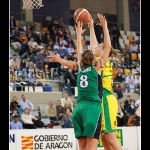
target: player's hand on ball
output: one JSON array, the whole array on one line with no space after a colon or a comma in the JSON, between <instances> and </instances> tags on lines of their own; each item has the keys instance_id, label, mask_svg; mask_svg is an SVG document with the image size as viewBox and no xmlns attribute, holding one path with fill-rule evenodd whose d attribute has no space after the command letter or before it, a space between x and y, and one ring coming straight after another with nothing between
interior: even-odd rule
<instances>
[{"instance_id":1,"label":"player's hand on ball","mask_svg":"<svg viewBox=\"0 0 150 150\"><path fill-rule=\"evenodd\" d=\"M93 28L93 20L91 15L89 14L88 26L89 28Z\"/></svg>"},{"instance_id":2,"label":"player's hand on ball","mask_svg":"<svg viewBox=\"0 0 150 150\"><path fill-rule=\"evenodd\" d=\"M77 35L81 35L88 29L82 29L83 23L79 21L78 23L77 21L77 27L75 24L76 33Z\"/></svg>"},{"instance_id":3,"label":"player's hand on ball","mask_svg":"<svg viewBox=\"0 0 150 150\"><path fill-rule=\"evenodd\" d=\"M107 27L107 22L105 16L103 16L103 15L98 13L97 16L100 22L100 23L95 24L98 25L99 25L103 27Z\"/></svg>"}]
</instances>

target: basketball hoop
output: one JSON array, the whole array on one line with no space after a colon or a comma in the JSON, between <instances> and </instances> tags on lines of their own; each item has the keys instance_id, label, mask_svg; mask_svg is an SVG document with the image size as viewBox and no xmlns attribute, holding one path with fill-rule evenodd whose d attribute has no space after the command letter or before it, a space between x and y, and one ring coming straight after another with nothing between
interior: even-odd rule
<instances>
[{"instance_id":1,"label":"basketball hoop","mask_svg":"<svg viewBox=\"0 0 150 150\"><path fill-rule=\"evenodd\" d=\"M42 6L42 0L23 0L23 7L22 8L27 10L32 9L38 9L44 6L43 4Z\"/></svg>"}]
</instances>

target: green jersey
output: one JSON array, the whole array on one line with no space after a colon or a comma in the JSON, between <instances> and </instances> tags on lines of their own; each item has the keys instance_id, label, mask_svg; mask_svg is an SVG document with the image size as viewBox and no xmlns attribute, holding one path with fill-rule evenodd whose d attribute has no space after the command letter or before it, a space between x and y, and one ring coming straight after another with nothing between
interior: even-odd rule
<instances>
[{"instance_id":1,"label":"green jersey","mask_svg":"<svg viewBox=\"0 0 150 150\"><path fill-rule=\"evenodd\" d=\"M79 68L77 81L78 93L78 102L81 101L85 101L100 102L100 99L98 89L98 74L94 67L94 66L91 65L91 66L83 70L81 67Z\"/></svg>"}]
</instances>

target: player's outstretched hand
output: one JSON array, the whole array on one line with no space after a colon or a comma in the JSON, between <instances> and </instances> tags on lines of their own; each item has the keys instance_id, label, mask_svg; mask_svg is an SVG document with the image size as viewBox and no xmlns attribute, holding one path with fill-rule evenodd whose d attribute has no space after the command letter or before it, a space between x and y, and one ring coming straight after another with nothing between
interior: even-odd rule
<instances>
[{"instance_id":1,"label":"player's outstretched hand","mask_svg":"<svg viewBox=\"0 0 150 150\"><path fill-rule=\"evenodd\" d=\"M107 22L105 16L103 16L103 15L98 13L97 16L100 22L100 23L95 24L98 25L99 25L103 27L103 28L106 27L107 27Z\"/></svg>"},{"instance_id":2,"label":"player's outstretched hand","mask_svg":"<svg viewBox=\"0 0 150 150\"><path fill-rule=\"evenodd\" d=\"M93 24L94 22L92 18L91 14L89 14L88 26L89 28L93 28Z\"/></svg>"},{"instance_id":3,"label":"player's outstretched hand","mask_svg":"<svg viewBox=\"0 0 150 150\"><path fill-rule=\"evenodd\" d=\"M78 21L76 26L75 24L76 33L77 35L81 35L88 29L82 29L83 23L79 21L79 23Z\"/></svg>"}]
</instances>

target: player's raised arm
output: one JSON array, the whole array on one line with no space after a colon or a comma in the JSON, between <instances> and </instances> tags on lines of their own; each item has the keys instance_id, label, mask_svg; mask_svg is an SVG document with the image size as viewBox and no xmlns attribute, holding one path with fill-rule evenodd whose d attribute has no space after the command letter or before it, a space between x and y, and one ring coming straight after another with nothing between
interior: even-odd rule
<instances>
[{"instance_id":1,"label":"player's raised arm","mask_svg":"<svg viewBox=\"0 0 150 150\"><path fill-rule=\"evenodd\" d=\"M57 62L63 65L63 66L67 66L68 68L72 68L72 69L78 65L77 62L66 60L65 60L59 57L61 56L58 54L53 54L52 52L50 57L49 55L50 61L51 62Z\"/></svg>"},{"instance_id":2,"label":"player's raised arm","mask_svg":"<svg viewBox=\"0 0 150 150\"><path fill-rule=\"evenodd\" d=\"M76 31L77 39L77 46L78 60L78 66L80 63L81 59L81 55L83 51L82 43L81 40L81 36L86 30L87 29L82 30L83 23L79 21L75 27Z\"/></svg>"},{"instance_id":3,"label":"player's raised arm","mask_svg":"<svg viewBox=\"0 0 150 150\"><path fill-rule=\"evenodd\" d=\"M101 23L96 24L102 26L104 35L104 44L103 42L104 46L103 44L104 48L104 51L102 56L99 56L103 53L96 51L98 52L94 55L96 56L96 55L101 57L101 59L108 59L111 48L111 41L107 25L107 22L105 16L103 16L103 15L98 13L97 16L100 22Z\"/></svg>"}]
</instances>

